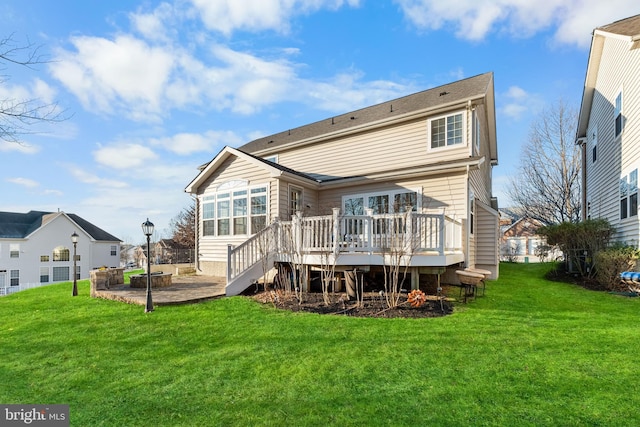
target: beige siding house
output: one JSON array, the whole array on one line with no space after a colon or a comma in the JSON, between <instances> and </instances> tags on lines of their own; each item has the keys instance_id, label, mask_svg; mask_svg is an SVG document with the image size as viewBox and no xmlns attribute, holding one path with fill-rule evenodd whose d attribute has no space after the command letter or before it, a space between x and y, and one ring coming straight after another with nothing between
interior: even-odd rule
<instances>
[{"instance_id":1,"label":"beige siding house","mask_svg":"<svg viewBox=\"0 0 640 427\"><path fill-rule=\"evenodd\" d=\"M490 270L497 278L499 259L499 220L496 200L492 195L492 169L497 163L497 151L493 73L480 75L258 139L237 148L226 147L202 168L185 190L196 197L198 221L197 244L198 268L202 273L227 276L227 295L240 293L262 275L263 266L289 262L294 255L304 267L317 271L329 253L337 271L358 270L375 273L389 260L389 254L401 235L404 253L400 260L411 272L411 286L418 286L422 274L444 275L444 280L457 281L454 271L465 266ZM293 243L294 251L282 242L286 237ZM265 246L267 232L273 242Z\"/></svg>"},{"instance_id":2,"label":"beige siding house","mask_svg":"<svg viewBox=\"0 0 640 427\"><path fill-rule=\"evenodd\" d=\"M583 192L583 218L606 218L618 229L618 241L630 245L639 246L638 188L638 171L640 167L640 14L594 29L577 132L577 141L583 148Z\"/></svg>"}]
</instances>

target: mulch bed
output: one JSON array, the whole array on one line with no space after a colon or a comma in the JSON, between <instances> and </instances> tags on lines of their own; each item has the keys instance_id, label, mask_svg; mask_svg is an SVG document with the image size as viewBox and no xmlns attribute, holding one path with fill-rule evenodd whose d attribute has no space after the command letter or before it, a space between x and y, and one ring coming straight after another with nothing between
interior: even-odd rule
<instances>
[{"instance_id":1,"label":"mulch bed","mask_svg":"<svg viewBox=\"0 0 640 427\"><path fill-rule=\"evenodd\" d=\"M413 307L408 303L406 294L401 295L399 307L389 309L381 295L377 293L365 293L360 307L355 300L348 300L346 293L329 293L329 304L326 304L321 293L314 292L304 293L300 302L294 294L266 290L249 296L262 304L271 305L279 309L297 312L306 312L322 314L361 317L390 318L420 318L439 317L453 313L453 304L449 301L443 300L441 309L440 301L428 301L420 307Z\"/></svg>"}]
</instances>

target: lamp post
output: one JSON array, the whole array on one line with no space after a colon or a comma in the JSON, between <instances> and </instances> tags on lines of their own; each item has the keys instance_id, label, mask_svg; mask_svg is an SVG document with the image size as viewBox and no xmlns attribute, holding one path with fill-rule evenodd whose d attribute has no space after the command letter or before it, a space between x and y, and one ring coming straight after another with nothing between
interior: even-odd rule
<instances>
[{"instance_id":1,"label":"lamp post","mask_svg":"<svg viewBox=\"0 0 640 427\"><path fill-rule=\"evenodd\" d=\"M146 298L146 302L145 313L154 311L151 292L151 278L150 263L151 253L150 242L150 238L153 233L154 229L154 224L150 222L148 218L142 225L142 229L147 238L147 277Z\"/></svg>"},{"instance_id":2,"label":"lamp post","mask_svg":"<svg viewBox=\"0 0 640 427\"><path fill-rule=\"evenodd\" d=\"M71 240L73 244L73 285L72 296L78 296L77 281L77 273L76 275L77 267L77 263L76 265L77 260L76 253L78 238L78 234L74 231L72 235L71 236Z\"/></svg>"}]
</instances>

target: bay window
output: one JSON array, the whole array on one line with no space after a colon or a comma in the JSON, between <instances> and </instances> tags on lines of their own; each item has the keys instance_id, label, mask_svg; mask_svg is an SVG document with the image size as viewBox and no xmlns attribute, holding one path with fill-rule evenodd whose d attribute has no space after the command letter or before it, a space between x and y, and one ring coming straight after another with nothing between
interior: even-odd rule
<instances>
[{"instance_id":1,"label":"bay window","mask_svg":"<svg viewBox=\"0 0 640 427\"><path fill-rule=\"evenodd\" d=\"M248 188L237 188L232 191L226 191L215 194L209 194L202 198L202 230L203 236L222 236L255 234L266 226L267 218L267 186Z\"/></svg>"}]
</instances>

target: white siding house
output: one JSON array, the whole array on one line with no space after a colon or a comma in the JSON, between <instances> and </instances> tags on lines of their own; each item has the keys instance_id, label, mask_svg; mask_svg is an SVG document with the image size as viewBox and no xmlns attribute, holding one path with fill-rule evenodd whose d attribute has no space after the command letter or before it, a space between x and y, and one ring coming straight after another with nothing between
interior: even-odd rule
<instances>
[{"instance_id":1,"label":"white siding house","mask_svg":"<svg viewBox=\"0 0 640 427\"><path fill-rule=\"evenodd\" d=\"M101 267L118 267L120 262L120 240L112 235L76 215L62 212L51 213L47 212L31 211L27 213L0 212L0 288L15 286L36 285L73 280L73 256L74 250L71 236L74 232L79 236L76 248L76 275L77 279L89 277L89 270Z\"/></svg>"},{"instance_id":2,"label":"white siding house","mask_svg":"<svg viewBox=\"0 0 640 427\"><path fill-rule=\"evenodd\" d=\"M260 248L260 240L268 231L278 243L288 236L294 240L295 252L309 269L319 269L321 255L336 252L336 266L339 271L358 269L373 273L388 261L389 234L402 232L404 237L410 236L411 256L402 259L411 270L412 286L417 286L421 274L448 274L454 280L457 267L474 267L489 270L497 277L499 261L497 200L492 196L491 179L497 160L493 72L480 75L257 139L238 148L226 147L204 166L185 190L197 198L197 267L201 273L227 276L227 295L241 292L260 276L261 259L268 255L268 266L293 256L282 252L282 245L276 244L266 252Z\"/></svg>"},{"instance_id":3,"label":"white siding house","mask_svg":"<svg viewBox=\"0 0 640 427\"><path fill-rule=\"evenodd\" d=\"M638 173L640 169L640 14L595 29L592 38L577 132L577 141L583 149L583 218L605 218L618 229L618 241L629 245L639 246Z\"/></svg>"}]
</instances>

